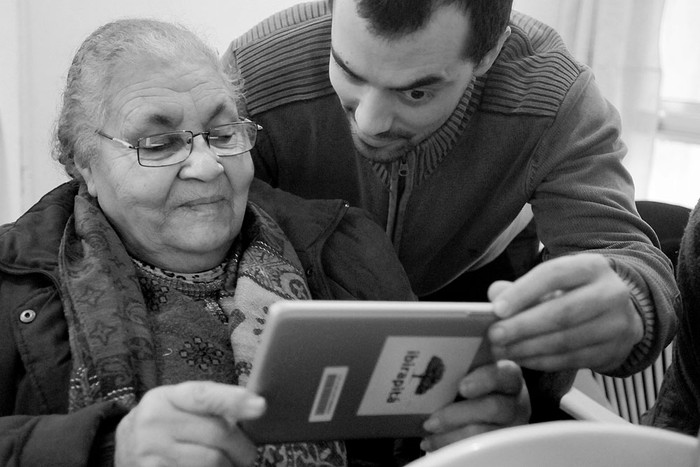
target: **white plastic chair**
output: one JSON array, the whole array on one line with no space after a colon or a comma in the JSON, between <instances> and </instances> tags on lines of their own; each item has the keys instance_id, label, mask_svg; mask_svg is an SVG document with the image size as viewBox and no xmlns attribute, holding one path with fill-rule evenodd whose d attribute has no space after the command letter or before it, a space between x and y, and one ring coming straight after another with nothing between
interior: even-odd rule
<instances>
[{"instance_id":1,"label":"white plastic chair","mask_svg":"<svg viewBox=\"0 0 700 467\"><path fill-rule=\"evenodd\" d=\"M579 376L587 377L597 386L591 390L590 385L585 387L577 387L578 379L573 388L561 399L560 408L577 420L608 421L624 421L635 424L640 424L642 415L652 407L658 396L666 368L671 364L672 343L662 352L653 365L640 372L625 378L612 377L599 374L590 370L580 370ZM600 397L604 397L604 403L601 403Z\"/></svg>"},{"instance_id":2,"label":"white plastic chair","mask_svg":"<svg viewBox=\"0 0 700 467\"><path fill-rule=\"evenodd\" d=\"M612 467L697 467L697 438L662 429L638 425L579 421L556 421L503 429L472 437L447 446L410 463L407 467Z\"/></svg>"}]
</instances>

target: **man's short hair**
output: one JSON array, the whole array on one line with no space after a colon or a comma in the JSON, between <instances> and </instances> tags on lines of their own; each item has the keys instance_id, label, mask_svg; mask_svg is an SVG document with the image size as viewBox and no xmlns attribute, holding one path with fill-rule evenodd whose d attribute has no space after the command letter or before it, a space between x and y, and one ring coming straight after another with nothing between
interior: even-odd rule
<instances>
[{"instance_id":1,"label":"man's short hair","mask_svg":"<svg viewBox=\"0 0 700 467\"><path fill-rule=\"evenodd\" d=\"M508 24L512 7L512 0L353 0L356 4L358 15L369 22L374 34L391 39L396 39L402 36L416 32L426 26L435 10L443 6L455 5L466 14L470 15L472 22L472 33L465 45L464 56L478 64L488 51L495 47L501 34ZM328 0L332 9L333 0Z\"/></svg>"}]
</instances>

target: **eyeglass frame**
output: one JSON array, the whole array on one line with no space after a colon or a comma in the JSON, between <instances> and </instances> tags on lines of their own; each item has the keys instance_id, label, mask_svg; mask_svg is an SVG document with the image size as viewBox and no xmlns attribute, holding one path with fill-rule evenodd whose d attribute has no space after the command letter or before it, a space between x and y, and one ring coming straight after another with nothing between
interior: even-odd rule
<instances>
[{"instance_id":1,"label":"eyeglass frame","mask_svg":"<svg viewBox=\"0 0 700 467\"><path fill-rule=\"evenodd\" d=\"M264 129L261 125L246 118L240 121L227 123L196 133L190 130L175 130L146 136L137 139L137 145L135 146L125 140L109 135L100 129L96 129L95 133L107 139L120 144L126 148L136 150L137 154L137 161L142 167L151 168L167 167L179 164L187 160L192 153L194 146L194 138L201 135L210 149L212 147L209 141L209 133L214 129L222 126L233 125L252 124L255 132L251 147L249 149L232 154L216 154L220 157L231 157L239 155L249 151L254 147L257 140L257 132ZM161 165L144 165L141 161L139 150L139 141L148 138L152 138L173 133L189 133L191 141L189 152L187 156L179 161Z\"/></svg>"}]
</instances>

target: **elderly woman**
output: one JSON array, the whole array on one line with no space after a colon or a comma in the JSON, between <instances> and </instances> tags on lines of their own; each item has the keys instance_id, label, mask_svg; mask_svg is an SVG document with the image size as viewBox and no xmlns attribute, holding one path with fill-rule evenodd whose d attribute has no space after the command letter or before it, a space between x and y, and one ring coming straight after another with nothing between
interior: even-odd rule
<instances>
[{"instance_id":1,"label":"elderly woman","mask_svg":"<svg viewBox=\"0 0 700 467\"><path fill-rule=\"evenodd\" d=\"M0 229L0 460L13 465L251 465L346 465L368 455L381 465L393 464L391 444L338 441L255 446L237 426L237 421L260 416L266 401L244 389L269 304L281 299L413 299L409 283L383 231L360 212L339 201L304 201L254 181L250 152L260 128L239 114L239 92L227 79L215 53L189 32L173 25L143 20L122 20L99 28L82 44L70 68L57 133L57 157L73 180L52 191L17 221ZM460 392L464 399L436 412L427 422L423 448L430 450L475 433L527 421L529 407L519 368L507 362L480 368L463 379Z\"/></svg>"}]
</instances>

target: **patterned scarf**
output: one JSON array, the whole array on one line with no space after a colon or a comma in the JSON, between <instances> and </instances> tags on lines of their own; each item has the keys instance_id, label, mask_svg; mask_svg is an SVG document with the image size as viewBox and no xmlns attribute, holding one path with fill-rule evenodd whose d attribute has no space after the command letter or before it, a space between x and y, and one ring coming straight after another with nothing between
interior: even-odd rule
<instances>
[{"instance_id":1,"label":"patterned scarf","mask_svg":"<svg viewBox=\"0 0 700 467\"><path fill-rule=\"evenodd\" d=\"M153 334L162 330L155 322L144 294L154 289L145 285L143 270L139 272L95 200L82 185L75 199L74 212L65 229L59 254L59 263L64 311L68 324L73 367L69 395L69 408L71 412L101 401L112 400L132 409L146 391L163 383L164 376L168 383L190 371L185 367L192 359L175 359L184 371L171 370L177 363L166 365L161 350L164 337ZM293 248L277 225L261 209L249 204L242 233L244 248L233 249L215 300L191 298L191 293L162 283L162 278L150 281L164 291L163 303L172 304L166 311L180 316L184 324L189 317L208 314L215 307L227 326L234 358L223 358L224 362L236 361L230 372L232 381L245 386L270 304L281 299L310 299L310 294L301 266ZM342 441L259 446L258 466L346 466L345 446ZM182 278L174 277L172 284L183 283ZM168 330L175 335L183 329Z\"/></svg>"}]
</instances>

